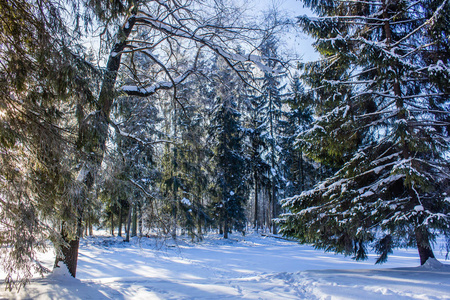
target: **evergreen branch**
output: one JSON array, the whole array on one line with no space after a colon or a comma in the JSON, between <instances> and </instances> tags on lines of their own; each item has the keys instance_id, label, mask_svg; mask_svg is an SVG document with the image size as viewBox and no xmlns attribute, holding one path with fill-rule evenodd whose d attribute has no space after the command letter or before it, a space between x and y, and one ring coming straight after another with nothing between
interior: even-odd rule
<instances>
[{"instance_id":1,"label":"evergreen branch","mask_svg":"<svg viewBox=\"0 0 450 300\"><path fill-rule=\"evenodd\" d=\"M382 2L377 2L373 1L373 2L368 1L352 0L338 0L339 2L344 3L349 3L360 4L377 5L381 6L383 5Z\"/></svg>"},{"instance_id":2,"label":"evergreen branch","mask_svg":"<svg viewBox=\"0 0 450 300\"><path fill-rule=\"evenodd\" d=\"M367 80L351 81L347 81L329 80L323 80L323 81L332 85L344 84L345 85L354 85L369 84L377 82L374 80Z\"/></svg>"},{"instance_id":3,"label":"evergreen branch","mask_svg":"<svg viewBox=\"0 0 450 300\"><path fill-rule=\"evenodd\" d=\"M448 94L446 93L437 93L433 94L426 94L418 95L402 96L401 98L405 100L411 99L422 98L435 97L448 96Z\"/></svg>"},{"instance_id":4,"label":"evergreen branch","mask_svg":"<svg viewBox=\"0 0 450 300\"><path fill-rule=\"evenodd\" d=\"M351 97L350 99L353 100L362 96L369 95L375 95L379 96L383 98L389 98L398 99L398 96L391 94L387 94L370 90L368 90L368 91L357 94Z\"/></svg>"},{"instance_id":5,"label":"evergreen branch","mask_svg":"<svg viewBox=\"0 0 450 300\"><path fill-rule=\"evenodd\" d=\"M422 159L418 158L416 158L414 159L424 164L434 168L440 171L439 173L441 173L445 175L445 177L450 178L450 173L445 171L444 166L445 168L445 164L441 165L437 165L430 162L431 161L426 161Z\"/></svg>"},{"instance_id":6,"label":"evergreen branch","mask_svg":"<svg viewBox=\"0 0 450 300\"><path fill-rule=\"evenodd\" d=\"M400 57L402 59L404 59L409 56L424 49L428 47L430 47L436 44L438 42L431 42L433 43L429 43L427 44L421 45L418 47L414 49Z\"/></svg>"},{"instance_id":7,"label":"evergreen branch","mask_svg":"<svg viewBox=\"0 0 450 300\"><path fill-rule=\"evenodd\" d=\"M363 16L357 16L359 15L351 16L346 16L339 15L335 16L315 17L309 17L308 19L312 21L313 22L320 21L318 22L325 20L325 21L332 20L330 21L343 20L361 20L359 19L365 20L381 22L385 22L386 20L383 18L378 18ZM367 25L367 23L360 23L363 24ZM354 23L349 23L352 24Z\"/></svg>"},{"instance_id":8,"label":"evergreen branch","mask_svg":"<svg viewBox=\"0 0 450 300\"><path fill-rule=\"evenodd\" d=\"M153 200L155 200L157 199L141 185L133 180L134 179L128 178L128 181L133 185L143 192L147 197Z\"/></svg>"},{"instance_id":9,"label":"evergreen branch","mask_svg":"<svg viewBox=\"0 0 450 300\"><path fill-rule=\"evenodd\" d=\"M443 9L448 0L444 0L442 3L436 10L433 14L432 17L425 22L421 25L416 28L404 37L392 45L391 46L390 48L398 46L400 43L408 39L423 28L424 27L428 25L430 25L435 22L438 17L438 16ZM418 3L420 2L418 1L417 1Z\"/></svg>"}]
</instances>

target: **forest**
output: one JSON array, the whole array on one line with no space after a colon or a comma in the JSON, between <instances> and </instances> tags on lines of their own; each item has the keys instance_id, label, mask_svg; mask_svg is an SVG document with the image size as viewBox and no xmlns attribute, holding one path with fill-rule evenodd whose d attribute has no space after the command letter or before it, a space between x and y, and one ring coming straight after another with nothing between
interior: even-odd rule
<instances>
[{"instance_id":1,"label":"forest","mask_svg":"<svg viewBox=\"0 0 450 300\"><path fill-rule=\"evenodd\" d=\"M312 15L289 18L272 6L257 18L239 1L217 0L0 0L0 241L1 265L7 275L5 281L9 288L20 287L35 273L48 272L38 261L36 253L54 247L57 262L63 261L75 278L80 239L93 234L93 228L103 228L128 242L133 235L174 239L183 234L199 243L206 233L214 231L227 239L230 233L252 231L282 235L327 251L345 254L364 261L370 248L378 254L377 263L384 263L395 248L417 248L421 264L434 257L432 245L437 237L443 237L450 251L450 2L446 0L303 0L297 4L310 8ZM307 62L281 50L280 34L296 29L311 36L321 59Z\"/></svg>"}]
</instances>

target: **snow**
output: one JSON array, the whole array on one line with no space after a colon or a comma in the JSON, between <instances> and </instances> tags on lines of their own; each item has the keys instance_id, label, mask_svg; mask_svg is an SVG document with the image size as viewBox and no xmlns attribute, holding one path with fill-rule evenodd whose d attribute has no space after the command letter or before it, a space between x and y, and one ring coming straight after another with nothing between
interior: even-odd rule
<instances>
[{"instance_id":1,"label":"snow","mask_svg":"<svg viewBox=\"0 0 450 300\"><path fill-rule=\"evenodd\" d=\"M46 279L50 281L57 281L61 282L63 281L72 282L72 283L77 280L71 276L68 269L66 265L61 262L59 262L57 267L54 267L52 273L47 276Z\"/></svg>"},{"instance_id":2,"label":"snow","mask_svg":"<svg viewBox=\"0 0 450 300\"><path fill-rule=\"evenodd\" d=\"M182 200L181 198L181 203L182 203L187 206L191 206L191 203L189 199L185 198L183 198Z\"/></svg>"},{"instance_id":3,"label":"snow","mask_svg":"<svg viewBox=\"0 0 450 300\"><path fill-rule=\"evenodd\" d=\"M424 207L422 205L418 205L414 207L414 210L418 212L420 211L424 211Z\"/></svg>"},{"instance_id":4,"label":"snow","mask_svg":"<svg viewBox=\"0 0 450 300\"><path fill-rule=\"evenodd\" d=\"M89 168L84 164L81 169L78 175L77 176L77 181L80 182L85 182L83 181L87 178L86 177L89 173Z\"/></svg>"},{"instance_id":5,"label":"snow","mask_svg":"<svg viewBox=\"0 0 450 300\"><path fill-rule=\"evenodd\" d=\"M181 75L173 79L173 81L171 82L164 81L156 83L150 86L144 87L137 86L133 85L125 85L121 87L121 91L125 92L126 93L137 93L145 96L149 96L157 92L158 90L163 89L170 89L184 81L192 72L192 70L188 70L188 71Z\"/></svg>"},{"instance_id":6,"label":"snow","mask_svg":"<svg viewBox=\"0 0 450 300\"><path fill-rule=\"evenodd\" d=\"M172 240L163 241L153 238L133 238L130 243L124 243L122 238L103 236L89 237L81 240L77 279L71 278L64 267L56 268L54 273L44 278L34 278L29 285L17 292L7 292L0 286L0 299L213 299L427 299L450 299L450 265L441 263L434 259L419 267L419 259L416 249L397 250L384 265L374 265L377 256L371 253L367 262L356 262L347 257L317 250L310 246L271 236L262 236L256 233L244 235L232 234L230 239L225 240L216 234L209 234L202 243L193 243L187 238L179 237L176 242ZM443 262L445 253L441 253L442 241L435 246L436 257ZM52 253L43 255L43 262L51 264L53 260Z\"/></svg>"},{"instance_id":7,"label":"snow","mask_svg":"<svg viewBox=\"0 0 450 300\"><path fill-rule=\"evenodd\" d=\"M369 191L367 191L360 195L361 198L369 197L375 194L373 191L367 190Z\"/></svg>"},{"instance_id":8,"label":"snow","mask_svg":"<svg viewBox=\"0 0 450 300\"><path fill-rule=\"evenodd\" d=\"M420 267L420 268L428 270L440 270L444 268L446 268L449 266L446 266L440 262L436 259L435 258L431 258L427 260L425 264Z\"/></svg>"}]
</instances>

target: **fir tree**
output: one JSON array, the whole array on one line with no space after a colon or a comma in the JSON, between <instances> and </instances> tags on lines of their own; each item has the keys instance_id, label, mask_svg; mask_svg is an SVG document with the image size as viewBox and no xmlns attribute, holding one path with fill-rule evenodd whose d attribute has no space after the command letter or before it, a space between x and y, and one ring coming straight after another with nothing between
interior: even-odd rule
<instances>
[{"instance_id":1,"label":"fir tree","mask_svg":"<svg viewBox=\"0 0 450 300\"><path fill-rule=\"evenodd\" d=\"M76 112L79 105L89 106L94 97L86 78L90 78L94 83L97 73L85 59L82 49L75 41L79 34L69 29L62 15L61 4L57 1L1 1L0 6L0 62L0 190L0 217L4 225L0 229L1 263L7 274L5 282L10 289L16 283L18 288L32 276L32 269L41 274L47 271L36 258L36 251L47 250L49 238L60 252L62 227L69 226L77 227L77 216L80 206L79 184L75 180L72 171L75 165L76 150L74 146L76 137ZM66 232L68 236L75 232Z\"/></svg>"},{"instance_id":2,"label":"fir tree","mask_svg":"<svg viewBox=\"0 0 450 300\"><path fill-rule=\"evenodd\" d=\"M193 103L185 109L189 111L190 119L186 114L182 114L179 124L182 130L182 139L183 143L180 148L179 157L180 164L179 169L182 180L182 191L180 207L183 219L182 227L186 230L193 240L200 240L203 238L202 227L206 226L211 221L206 206L206 200L207 188L209 181L207 166L211 151L205 145L205 140L207 132L204 130L205 126L205 120L202 116L201 103Z\"/></svg>"},{"instance_id":3,"label":"fir tree","mask_svg":"<svg viewBox=\"0 0 450 300\"><path fill-rule=\"evenodd\" d=\"M323 60L305 65L305 80L312 88L316 101L317 118L312 129L302 135L309 156L336 169L336 173L319 184L313 189L286 200L283 205L291 211L283 217L283 234L299 238L301 242L312 242L319 248L351 255L358 259L366 259L368 246L373 246L379 255L377 263L384 262L395 247L418 247L421 265L434 256L431 247L435 236L442 233L448 236L450 221L450 206L444 190L449 181L448 170L448 129L449 97L448 91L449 67L448 39L441 38L448 35L448 22L450 6L448 1L383 1L358 2L326 1L303 1L318 14L318 18L300 17L299 24L317 39L316 47L323 56Z\"/></svg>"},{"instance_id":4,"label":"fir tree","mask_svg":"<svg viewBox=\"0 0 450 300\"><path fill-rule=\"evenodd\" d=\"M271 167L267 176L269 180L268 185L269 204L268 217L272 220L278 216L278 191L281 180L281 173L279 163L279 157L280 147L279 143L282 100L281 89L282 91L281 81L283 76L278 58L277 50L278 46L278 40L274 34L270 34L264 38L260 49L261 53L264 58L269 71L265 71L261 81L261 94L258 100L260 107L259 111L262 118L262 123L260 127L262 138L266 144L264 156L265 161ZM277 231L275 222L270 221L269 224L273 233ZM276 22L276 20L271 21Z\"/></svg>"},{"instance_id":5,"label":"fir tree","mask_svg":"<svg viewBox=\"0 0 450 300\"><path fill-rule=\"evenodd\" d=\"M159 134L158 130L155 128L159 120L157 116L158 112L156 108L150 103L134 97L120 97L114 105L112 114L115 131L110 137L111 149L105 158L105 164L108 168L107 172L103 172L107 179L112 182L113 187L107 189L107 191L120 207L119 218L119 236L121 232L122 220L126 221L126 237L125 241L129 241L129 237L137 235L137 230L138 212L144 207L149 204L145 195L145 191L153 190L150 184L155 177L154 148L154 144ZM132 220L133 226L133 232L129 224ZM142 228L142 213L139 220ZM117 195L111 192L115 190ZM126 212L125 217L121 216Z\"/></svg>"},{"instance_id":6,"label":"fir tree","mask_svg":"<svg viewBox=\"0 0 450 300\"><path fill-rule=\"evenodd\" d=\"M286 97L283 102L286 106L283 112L283 118L280 123L282 136L280 140L281 151L280 158L282 169L284 179L286 183L283 192L284 197L290 197L312 187L316 176L318 165L316 167L311 160L306 158L302 150L302 146L297 140L297 136L309 129L313 120L312 116L311 101L304 89L298 76L295 76L292 80L289 94Z\"/></svg>"},{"instance_id":7,"label":"fir tree","mask_svg":"<svg viewBox=\"0 0 450 300\"><path fill-rule=\"evenodd\" d=\"M267 149L268 145L263 135L263 121L260 111L261 105L259 101L262 98L253 96L249 96L249 100L246 129L246 135L248 140L246 144L246 152L249 158L249 168L251 175L251 183L253 186L253 201L252 205L253 225L255 229L257 229L264 226L265 220L264 216L265 212L264 201L261 197L263 191L267 189L270 181L268 177L270 166L264 158L264 154Z\"/></svg>"},{"instance_id":8,"label":"fir tree","mask_svg":"<svg viewBox=\"0 0 450 300\"><path fill-rule=\"evenodd\" d=\"M241 114L237 110L236 96L237 92L232 87L233 75L226 71L221 71L221 76L220 80L226 84L219 86L216 92L218 94L216 107L214 108L209 132L210 136L215 142L214 153L215 169L214 179L216 195L215 201L212 205L213 214L223 230L224 238L228 238L228 235L232 228L242 231L245 226L245 204L247 197L247 190L246 173L247 160L243 152L243 141L244 133L240 123Z\"/></svg>"},{"instance_id":9,"label":"fir tree","mask_svg":"<svg viewBox=\"0 0 450 300\"><path fill-rule=\"evenodd\" d=\"M193 240L202 240L202 228L209 219L206 205L205 196L209 180L206 168L209 150L205 145L205 136L207 132L203 129L206 125L203 116L206 110L204 101L206 94L202 85L203 81L197 79L188 81L180 85L176 102L167 103L168 107L176 107L169 109L171 126L166 126L168 135L174 138L175 143L164 145L163 165L161 165L163 197L162 204L171 217L171 222L173 237L175 237L175 227L180 226L183 233L187 232Z\"/></svg>"}]
</instances>

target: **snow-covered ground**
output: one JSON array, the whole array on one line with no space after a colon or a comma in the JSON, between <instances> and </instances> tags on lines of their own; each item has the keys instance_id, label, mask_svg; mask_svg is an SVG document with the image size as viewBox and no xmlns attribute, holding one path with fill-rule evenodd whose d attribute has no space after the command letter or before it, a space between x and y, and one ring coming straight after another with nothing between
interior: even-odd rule
<instances>
[{"instance_id":1,"label":"snow-covered ground","mask_svg":"<svg viewBox=\"0 0 450 300\"><path fill-rule=\"evenodd\" d=\"M450 268L439 243L435 246L435 254L444 265L436 261L430 262L420 268L416 250L397 250L384 265L374 265L375 256L371 255L368 261L356 262L349 258L313 249L309 246L273 237L265 237L254 233L246 236L234 235L227 241L214 234L207 236L204 242L196 244L180 238L177 243L170 241L166 243L150 238L134 239L129 243L123 243L121 238L100 236L83 239L80 250L77 279L71 278L62 269L44 278L37 278L18 293L5 292L4 285L0 286L0 299L223 299L432 299L450 299ZM50 252L42 258L50 266L54 260Z\"/></svg>"}]
</instances>

